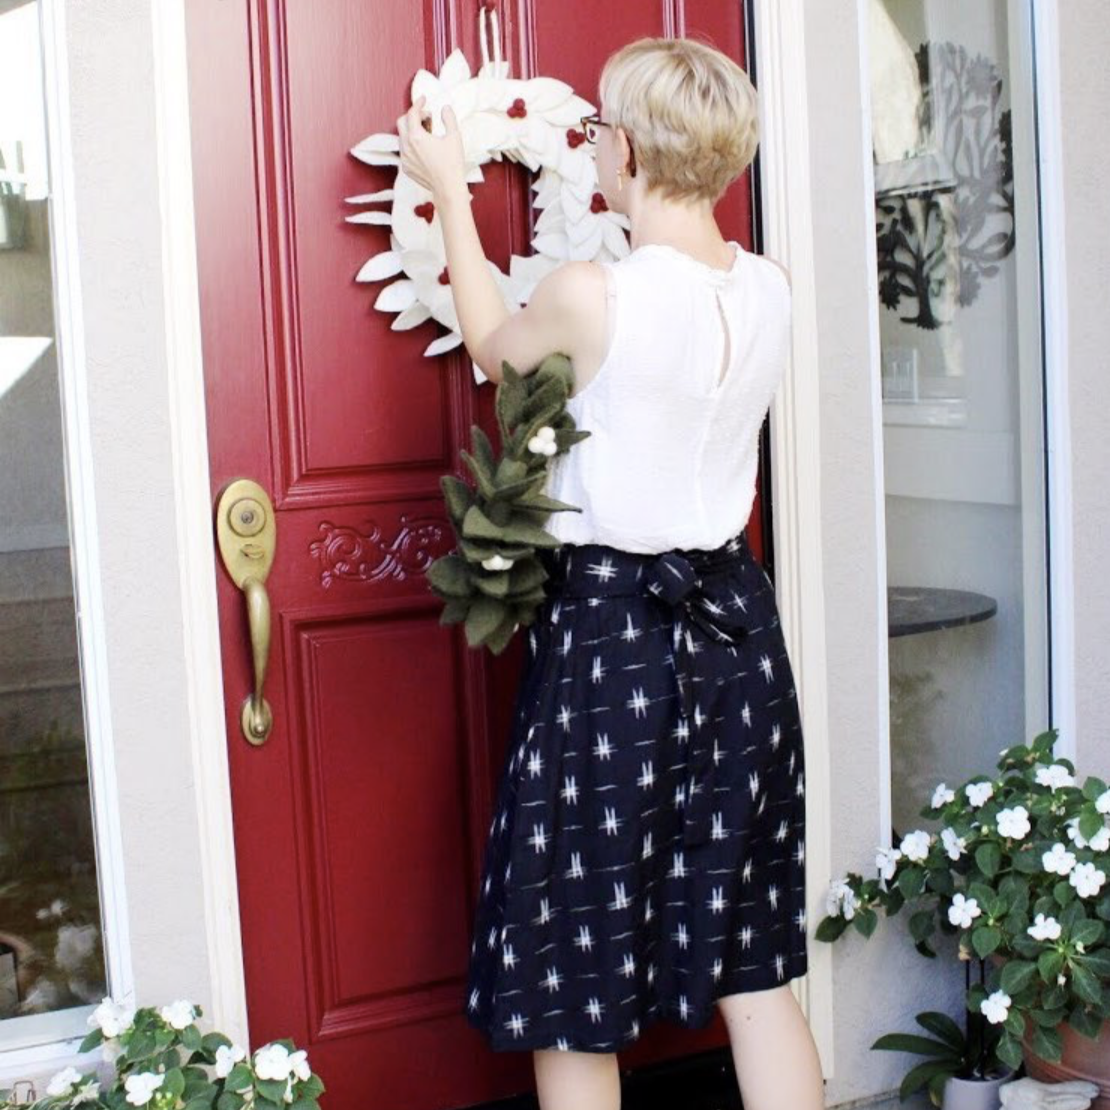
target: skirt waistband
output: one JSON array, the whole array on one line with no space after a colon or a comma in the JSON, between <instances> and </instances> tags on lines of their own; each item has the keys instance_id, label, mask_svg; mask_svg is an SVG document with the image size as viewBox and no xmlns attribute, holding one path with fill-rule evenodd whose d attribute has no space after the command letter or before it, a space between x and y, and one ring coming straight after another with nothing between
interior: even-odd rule
<instances>
[{"instance_id":1,"label":"skirt waistband","mask_svg":"<svg viewBox=\"0 0 1110 1110\"><path fill-rule=\"evenodd\" d=\"M742 562L756 562L745 528L714 549L686 548L654 553L631 552L601 543L574 544L566 543L555 549L539 549L540 559L549 577L546 590L567 598L610 596L629 596L650 592L664 595L687 585L693 585L696 580L734 567Z\"/></svg>"}]
</instances>

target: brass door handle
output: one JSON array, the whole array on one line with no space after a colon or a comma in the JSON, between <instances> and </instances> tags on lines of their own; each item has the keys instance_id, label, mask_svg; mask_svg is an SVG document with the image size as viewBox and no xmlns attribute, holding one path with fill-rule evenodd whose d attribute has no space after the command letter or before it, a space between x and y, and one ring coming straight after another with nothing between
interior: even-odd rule
<instances>
[{"instance_id":1,"label":"brass door handle","mask_svg":"<svg viewBox=\"0 0 1110 1110\"><path fill-rule=\"evenodd\" d=\"M253 690L244 700L241 711L241 728L246 739L256 746L265 743L272 729L273 716L263 692L271 641L271 608L265 583L274 559L276 539L276 525L272 503L262 486L248 479L239 479L230 483L222 492L217 510L217 535L222 559L229 575L245 596L253 667Z\"/></svg>"}]
</instances>

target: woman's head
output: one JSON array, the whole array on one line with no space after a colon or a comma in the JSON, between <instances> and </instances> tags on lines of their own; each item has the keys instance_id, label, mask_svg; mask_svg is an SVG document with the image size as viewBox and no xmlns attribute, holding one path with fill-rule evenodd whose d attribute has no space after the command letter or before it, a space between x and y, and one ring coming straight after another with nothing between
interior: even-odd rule
<instances>
[{"instance_id":1,"label":"woman's head","mask_svg":"<svg viewBox=\"0 0 1110 1110\"><path fill-rule=\"evenodd\" d=\"M636 179L646 191L657 191L664 199L716 201L753 160L758 142L758 96L745 71L722 51L695 40L646 37L623 46L606 60L600 76L601 119L611 125L599 151L599 174L609 196L615 192L617 169L624 169L624 188L628 188L628 154L617 129L622 129L635 157Z\"/></svg>"}]
</instances>

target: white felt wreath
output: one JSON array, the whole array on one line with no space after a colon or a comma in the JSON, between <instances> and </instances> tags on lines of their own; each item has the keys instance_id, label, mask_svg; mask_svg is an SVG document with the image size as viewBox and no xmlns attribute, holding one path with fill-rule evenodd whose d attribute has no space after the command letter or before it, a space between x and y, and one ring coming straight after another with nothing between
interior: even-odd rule
<instances>
[{"instance_id":1,"label":"white felt wreath","mask_svg":"<svg viewBox=\"0 0 1110 1110\"><path fill-rule=\"evenodd\" d=\"M628 217L609 210L598 187L595 158L579 122L595 108L561 81L545 77L523 80L510 78L495 34L492 60L486 44L486 15L496 30L496 12L479 11L483 64L473 77L465 55L457 48L446 59L438 76L422 68L411 81L411 101L425 95L434 134L444 134L441 109L450 103L459 123L468 170L466 182L483 182L482 164L505 157L539 173L531 185L536 194L533 204L538 211L531 256L511 255L508 275L492 262L488 265L509 308L525 305L542 277L566 260L612 261L628 254ZM378 282L395 278L379 292L373 307L397 314L390 328L405 331L433 318L449 330L429 344L423 354L433 357L461 345L462 339L450 289L442 233L430 193L401 170L398 134L389 132L371 134L350 151L365 164L394 166L398 170L393 188L345 199L352 204L389 203L386 210L374 209L346 217L349 222L390 226L390 247L372 256L356 275L359 282ZM472 361L476 382L488 380Z\"/></svg>"}]
</instances>

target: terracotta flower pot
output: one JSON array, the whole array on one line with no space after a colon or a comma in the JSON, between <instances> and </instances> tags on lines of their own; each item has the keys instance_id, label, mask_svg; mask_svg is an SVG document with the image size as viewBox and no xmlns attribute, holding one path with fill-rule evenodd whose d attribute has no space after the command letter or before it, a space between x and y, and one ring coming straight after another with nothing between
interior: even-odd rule
<instances>
[{"instance_id":1,"label":"terracotta flower pot","mask_svg":"<svg viewBox=\"0 0 1110 1110\"><path fill-rule=\"evenodd\" d=\"M1099 1093L1091 1104L1091 1110L1110 1110L1110 1021L1103 1021L1097 1040L1092 1040L1074 1030L1066 1021L1058 1027L1062 1042L1062 1056L1059 1062L1046 1061L1035 1053L1031 1046L1032 1023L1026 1018L1026 1034L1022 1042L1026 1071L1032 1077L1044 1082L1060 1082L1079 1079L1094 1083L1099 1089Z\"/></svg>"}]
</instances>

